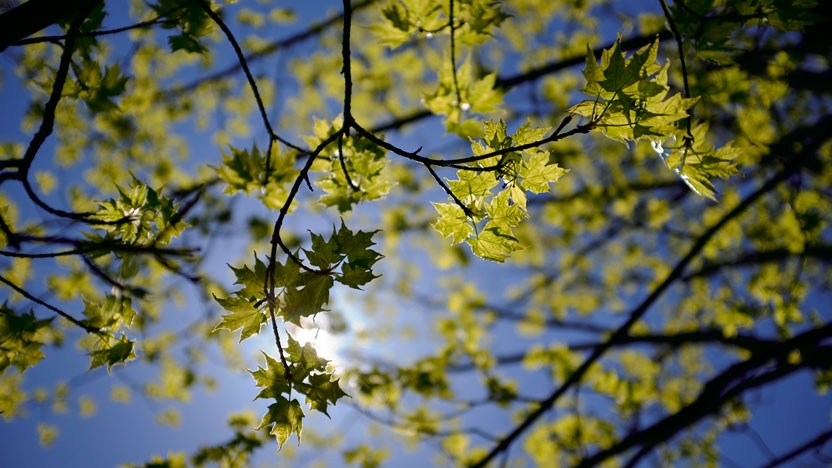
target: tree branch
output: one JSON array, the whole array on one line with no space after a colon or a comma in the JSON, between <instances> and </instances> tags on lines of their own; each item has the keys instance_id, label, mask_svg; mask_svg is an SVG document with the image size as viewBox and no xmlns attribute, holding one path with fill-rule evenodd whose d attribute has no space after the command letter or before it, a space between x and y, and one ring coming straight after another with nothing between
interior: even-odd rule
<instances>
[{"instance_id":1,"label":"tree branch","mask_svg":"<svg viewBox=\"0 0 832 468\"><path fill-rule=\"evenodd\" d=\"M76 0L72 1L62 0L29 0L21 5L0 15L0 53L12 44L66 18L80 14L85 11L89 11L102 0Z\"/></svg>"},{"instance_id":2,"label":"tree branch","mask_svg":"<svg viewBox=\"0 0 832 468\"><path fill-rule=\"evenodd\" d=\"M599 360L604 354L622 339L628 336L630 330L645 314L652 304L656 302L671 285L682 277L686 268L699 254L714 235L718 232L730 221L740 215L764 195L806 164L811 164L814 153L820 146L823 140L804 141L804 134L826 127L832 120L832 116L825 116L813 125L797 129L772 146L772 152L777 153L784 151L790 154L795 140L806 144L801 152L784 167L759 188L748 196L701 235L683 258L679 260L673 269L667 276L650 294L643 302L630 312L628 320L617 329L603 346L596 348L588 358L547 398L541 402L539 407L528 415L487 454L472 466L478 468L484 467L487 463L507 448L542 416L552 408L569 389L580 382L593 364Z\"/></svg>"},{"instance_id":3,"label":"tree branch","mask_svg":"<svg viewBox=\"0 0 832 468\"><path fill-rule=\"evenodd\" d=\"M334 25L344 20L344 13L331 17L319 23L314 24L306 30L269 44L259 51L245 55L245 61L249 64L263 59L274 53L320 35ZM242 65L239 63L205 76L183 86L174 88L164 93L164 98L182 94L186 94L195 90L202 84L217 81L229 77L242 70ZM353 12L364 9L379 0L361 0L351 6Z\"/></svg>"},{"instance_id":4,"label":"tree branch","mask_svg":"<svg viewBox=\"0 0 832 468\"><path fill-rule=\"evenodd\" d=\"M576 467L583 468L597 465L614 456L635 447L643 447L638 453L645 454L649 448L668 440L684 428L690 427L702 419L719 411L725 404L751 389L777 381L796 371L804 368L804 364L792 364L788 358L791 351L799 350L804 357L805 350L813 347L824 348L818 346L820 342L832 336L832 322L819 328L810 330L783 342L758 350L747 360L734 364L707 383L697 398L693 402L649 427L631 434L612 446L602 450L580 462ZM832 358L827 349L819 352L816 348L812 354L821 354L820 362L814 355L810 359L814 365L832 365ZM774 361L775 365L771 368L764 369Z\"/></svg>"},{"instance_id":5,"label":"tree branch","mask_svg":"<svg viewBox=\"0 0 832 468\"><path fill-rule=\"evenodd\" d=\"M96 328L86 324L60 309L57 308L34 296L19 286L13 283L5 277L0 276L0 281L27 299L52 311L91 334L102 335L102 331Z\"/></svg>"}]
</instances>

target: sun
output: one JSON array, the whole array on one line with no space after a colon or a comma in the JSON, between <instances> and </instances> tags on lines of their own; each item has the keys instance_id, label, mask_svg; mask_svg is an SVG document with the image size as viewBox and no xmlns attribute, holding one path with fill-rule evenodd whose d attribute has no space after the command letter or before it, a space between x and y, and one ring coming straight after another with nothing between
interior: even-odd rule
<instances>
[{"instance_id":1,"label":"sun","mask_svg":"<svg viewBox=\"0 0 832 468\"><path fill-rule=\"evenodd\" d=\"M329 360L331 365L337 366L344 362L343 350L344 346L344 342L343 337L331 333L327 330L329 325L325 315L321 315L313 319L302 319L300 327L289 323L285 324L286 330L292 338L302 346L307 343L311 344L315 349L319 357Z\"/></svg>"}]
</instances>

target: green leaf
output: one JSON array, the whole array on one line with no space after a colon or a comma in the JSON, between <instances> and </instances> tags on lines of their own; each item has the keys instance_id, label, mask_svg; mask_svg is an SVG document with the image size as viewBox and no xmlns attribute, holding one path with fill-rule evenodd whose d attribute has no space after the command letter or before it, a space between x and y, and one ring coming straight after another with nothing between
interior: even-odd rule
<instances>
[{"instance_id":1,"label":"green leaf","mask_svg":"<svg viewBox=\"0 0 832 468\"><path fill-rule=\"evenodd\" d=\"M338 379L332 380L331 374L324 373L320 374L314 374L309 377L309 381L310 387L306 394L306 402L311 408L329 416L327 409L330 404L335 405L338 399L348 395L339 387Z\"/></svg>"},{"instance_id":2,"label":"green leaf","mask_svg":"<svg viewBox=\"0 0 832 468\"><path fill-rule=\"evenodd\" d=\"M289 335L288 339L288 343L285 349L289 359L295 363L294 373L301 370L302 374L292 376L297 380L304 380L306 376L313 372L325 372L329 361L318 356L317 351L313 345L309 343L305 343L302 347L300 343Z\"/></svg>"},{"instance_id":3,"label":"green leaf","mask_svg":"<svg viewBox=\"0 0 832 468\"><path fill-rule=\"evenodd\" d=\"M445 237L453 237L453 244L459 243L466 239L469 235L473 235L474 231L465 212L457 205L452 203L432 203L439 214L439 218L434 224L434 228Z\"/></svg>"},{"instance_id":4,"label":"green leaf","mask_svg":"<svg viewBox=\"0 0 832 468\"><path fill-rule=\"evenodd\" d=\"M107 295L104 302L100 304L91 302L87 300L83 300L85 307L83 314L87 317L84 321L85 324L98 329L108 329L112 331L118 330L123 325L130 325L137 312L132 307L132 300L127 297L118 297L111 295Z\"/></svg>"},{"instance_id":5,"label":"green leaf","mask_svg":"<svg viewBox=\"0 0 832 468\"><path fill-rule=\"evenodd\" d=\"M264 288L266 276L266 265L255 254L255 262L253 271L246 264L240 268L236 268L230 265L229 266L233 272L236 278L235 284L244 286L244 288L235 294L248 298L260 298L264 297Z\"/></svg>"},{"instance_id":6,"label":"green leaf","mask_svg":"<svg viewBox=\"0 0 832 468\"><path fill-rule=\"evenodd\" d=\"M378 277L378 275L374 275L370 269L363 266L352 263L347 263L342 266L340 275L336 277L337 281L345 285L355 289L361 289L360 286L364 285Z\"/></svg>"},{"instance_id":7,"label":"green leaf","mask_svg":"<svg viewBox=\"0 0 832 468\"><path fill-rule=\"evenodd\" d=\"M480 172L472 170L459 170L457 173L458 180L449 182L448 184L451 190L459 199L464 200L469 196L480 197L491 194L490 190L499 182L491 172Z\"/></svg>"},{"instance_id":8,"label":"green leaf","mask_svg":"<svg viewBox=\"0 0 832 468\"><path fill-rule=\"evenodd\" d=\"M269 433L275 436L279 446L279 451L283 445L293 433L297 435L299 445L300 443L304 414L299 402L295 399L290 401L281 396L276 396L276 402L268 407L268 411L263 417L260 423L255 429L256 430L266 427L270 427Z\"/></svg>"},{"instance_id":9,"label":"green leaf","mask_svg":"<svg viewBox=\"0 0 832 468\"><path fill-rule=\"evenodd\" d=\"M548 153L543 151L537 151L522 163L522 167L518 174L522 179L522 187L534 193L548 192L550 183L556 182L567 170L559 167L556 163L550 163L550 158Z\"/></svg>"},{"instance_id":10,"label":"green leaf","mask_svg":"<svg viewBox=\"0 0 832 468\"><path fill-rule=\"evenodd\" d=\"M514 237L498 227L494 226L489 223L477 237L469 240L473 253L485 259L501 263L512 253L520 249L520 242Z\"/></svg>"},{"instance_id":11,"label":"green leaf","mask_svg":"<svg viewBox=\"0 0 832 468\"><path fill-rule=\"evenodd\" d=\"M285 393L289 393L291 386L289 381L286 377L285 369L282 364L265 353L261 351L266 360L266 368L259 367L254 371L248 371L254 379L257 387L262 389L254 399L278 398Z\"/></svg>"},{"instance_id":12,"label":"green leaf","mask_svg":"<svg viewBox=\"0 0 832 468\"><path fill-rule=\"evenodd\" d=\"M491 219L489 223L509 233L511 228L517 225L528 215L518 206L509 202L509 190L504 190L494 197L486 209L488 214Z\"/></svg>"},{"instance_id":13,"label":"green leaf","mask_svg":"<svg viewBox=\"0 0 832 468\"><path fill-rule=\"evenodd\" d=\"M328 275L304 274L305 279L303 288L299 289L291 288L286 290L284 298L285 302L284 306L279 310L279 315L287 321L300 326L300 319L304 317L309 317L323 311L324 305L329 302L329 292L334 284L333 278Z\"/></svg>"},{"instance_id":14,"label":"green leaf","mask_svg":"<svg viewBox=\"0 0 832 468\"><path fill-rule=\"evenodd\" d=\"M114 365L119 364L123 364L130 360L135 359L134 342L128 339L123 333L119 339L114 341L112 337L105 340L101 340L96 350L90 353L91 358L91 364L89 370L91 370L106 364L109 373Z\"/></svg>"},{"instance_id":15,"label":"green leaf","mask_svg":"<svg viewBox=\"0 0 832 468\"><path fill-rule=\"evenodd\" d=\"M213 168L219 178L226 182L228 186L225 191L231 194L237 191L243 191L247 193L259 188L262 180L264 180L265 160L255 144L251 153L247 150L241 150L231 147L231 155L222 154L223 158L223 166Z\"/></svg>"},{"instance_id":16,"label":"green leaf","mask_svg":"<svg viewBox=\"0 0 832 468\"><path fill-rule=\"evenodd\" d=\"M32 311L18 315L4 303L0 308L0 375L2 375L9 366L14 365L22 373L42 360L45 356L41 349L44 344L43 340L50 326L53 319L37 319Z\"/></svg>"},{"instance_id":17,"label":"green leaf","mask_svg":"<svg viewBox=\"0 0 832 468\"><path fill-rule=\"evenodd\" d=\"M311 251L304 249L307 258L311 264L323 270L328 270L334 265L340 263L344 256L341 252L340 246L335 237L335 231L333 226L333 234L328 241L318 234L311 233L312 245Z\"/></svg>"},{"instance_id":18,"label":"green leaf","mask_svg":"<svg viewBox=\"0 0 832 468\"><path fill-rule=\"evenodd\" d=\"M214 299L224 308L233 313L222 315L221 320L214 328L213 330L225 329L230 331L241 330L240 342L250 337L259 333L262 324L266 322L266 315L261 309L256 307L248 300L242 297L219 298L214 295Z\"/></svg>"},{"instance_id":19,"label":"green leaf","mask_svg":"<svg viewBox=\"0 0 832 468\"><path fill-rule=\"evenodd\" d=\"M290 288L302 285L305 279L300 270L300 265L290 258L289 257L284 265L279 262L275 262L275 270L274 274L275 278L275 286L279 288Z\"/></svg>"},{"instance_id":20,"label":"green leaf","mask_svg":"<svg viewBox=\"0 0 832 468\"><path fill-rule=\"evenodd\" d=\"M360 230L356 233L347 228L343 220L341 226L334 237L338 245L341 252L346 255L349 262L355 265L359 264L365 266L369 267L382 256L377 252L369 248L375 244L372 238L379 230L366 232Z\"/></svg>"}]
</instances>

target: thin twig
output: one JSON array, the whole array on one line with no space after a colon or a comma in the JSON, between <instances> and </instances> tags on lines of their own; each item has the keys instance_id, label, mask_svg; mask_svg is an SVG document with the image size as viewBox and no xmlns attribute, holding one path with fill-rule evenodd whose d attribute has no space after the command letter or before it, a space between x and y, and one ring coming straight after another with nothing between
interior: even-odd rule
<instances>
[{"instance_id":1,"label":"thin twig","mask_svg":"<svg viewBox=\"0 0 832 468\"><path fill-rule=\"evenodd\" d=\"M685 97L689 99L691 96L682 39L681 35L673 19L670 11L665 0L659 0L666 20L676 42L679 51L679 55L684 87ZM692 144L692 135L691 130L693 115L693 107L691 107L686 118L686 134L687 145Z\"/></svg>"},{"instance_id":2,"label":"thin twig","mask_svg":"<svg viewBox=\"0 0 832 468\"><path fill-rule=\"evenodd\" d=\"M452 199L464 212L468 218L474 219L476 214L462 202L450 189L434 170L431 164L424 164L426 168L440 186Z\"/></svg>"},{"instance_id":3,"label":"thin twig","mask_svg":"<svg viewBox=\"0 0 832 468\"><path fill-rule=\"evenodd\" d=\"M28 196L36 205L55 216L82 221L87 221L91 213L74 213L53 208L47 204L35 193L28 180L29 171L36 155L53 130L56 111L62 96L63 89L66 82L77 35L81 26L90 12L94 8L96 3L88 4L85 9L81 10L73 20L69 28L50 96L44 107L43 116L40 127L31 140L20 164L18 179L20 180Z\"/></svg>"},{"instance_id":4,"label":"thin twig","mask_svg":"<svg viewBox=\"0 0 832 468\"><path fill-rule=\"evenodd\" d=\"M86 331L87 333L102 336L106 336L103 332L97 328L86 324L63 311L34 296L19 286L13 283L6 278L0 275L0 281L27 299L50 310Z\"/></svg>"},{"instance_id":5,"label":"thin twig","mask_svg":"<svg viewBox=\"0 0 832 468\"><path fill-rule=\"evenodd\" d=\"M270 137L270 141L266 158L266 168L270 168L270 161L272 150L272 144L275 139L279 141L285 145L302 153L306 153L307 150L281 137L274 132L269 119L255 80L250 70L245 56L233 33L224 21L211 8L204 0L198 0L201 7L210 18L219 26L232 46L239 62L246 76L249 86L253 93L264 125Z\"/></svg>"},{"instance_id":6,"label":"thin twig","mask_svg":"<svg viewBox=\"0 0 832 468\"><path fill-rule=\"evenodd\" d=\"M269 44L259 51L251 53L244 57L247 64L266 58L271 54L291 47L309 39L316 37L343 20L343 13L311 25L308 29L283 39L278 40ZM204 83L217 81L229 77L242 69L242 65L237 63L215 73L203 76L186 85L164 92L164 98L187 93L195 90ZM368 7L379 0L361 0L352 5L352 12Z\"/></svg>"},{"instance_id":7,"label":"thin twig","mask_svg":"<svg viewBox=\"0 0 832 468\"><path fill-rule=\"evenodd\" d=\"M453 83L456 96L456 106L459 111L457 115L457 122L459 122L461 118L462 106L462 98L458 82L455 55L455 30L456 30L454 22L454 0L449 0L449 12L450 34L450 59Z\"/></svg>"},{"instance_id":8,"label":"thin twig","mask_svg":"<svg viewBox=\"0 0 832 468\"><path fill-rule=\"evenodd\" d=\"M83 32L78 33L76 37L97 37L116 34L136 29L148 28L160 24L169 23L175 21L171 19L164 20L162 19L177 11L184 8L194 1L188 1L160 14L154 18L127 26L118 28L102 30ZM55 43L67 39L69 35L54 35L50 36L44 36L22 39L10 45L14 46L19 46L47 42Z\"/></svg>"},{"instance_id":9,"label":"thin twig","mask_svg":"<svg viewBox=\"0 0 832 468\"><path fill-rule=\"evenodd\" d=\"M748 196L701 235L683 258L679 260L673 269L659 285L654 288L647 298L628 314L628 320L617 329L603 345L595 349L592 353L551 395L541 402L539 407L531 413L472 467L479 468L483 467L496 456L506 449L544 414L549 411L562 396L573 386L580 382L589 369L610 349L631 332L631 328L642 318L649 309L675 281L682 277L685 269L699 254L714 235L718 232L731 220L741 214L761 197L767 193L793 173L794 168L786 168L777 173L757 190Z\"/></svg>"}]
</instances>

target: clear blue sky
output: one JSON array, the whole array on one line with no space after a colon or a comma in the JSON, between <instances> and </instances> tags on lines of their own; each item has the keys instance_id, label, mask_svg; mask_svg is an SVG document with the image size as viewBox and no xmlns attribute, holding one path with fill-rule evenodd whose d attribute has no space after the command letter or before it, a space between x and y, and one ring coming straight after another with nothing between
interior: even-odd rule
<instances>
[{"instance_id":1,"label":"clear blue sky","mask_svg":"<svg viewBox=\"0 0 832 468\"><path fill-rule=\"evenodd\" d=\"M225 423L228 414L247 407L261 413L266 403L251 403L255 390L250 377L244 374L229 375L225 369L217 368L216 372L222 379L216 393L197 392L191 402L181 406L182 425L178 428L158 425L154 420L157 413L167 408L167 404L144 400L134 393L132 404L124 405L109 402L111 385L129 385L151 375L152 370L140 365L115 368L111 377L101 368L87 374L88 360L68 345L65 351L51 352L47 360L27 372L29 388L43 386L50 388L59 379L72 385L71 406L79 396L89 396L99 404L97 412L92 418L79 418L75 406L65 415L56 415L47 407L29 406L28 417L0 424L0 466L7 468L82 466L89 468L111 467L123 462L140 463L148 461L151 454L163 455L171 451L193 452L200 444L223 441L231 435ZM800 374L760 393L752 425L775 453L782 453L803 439L795 438L829 427L832 413L832 399L818 396L813 390L810 375ZM7 52L0 54L3 82L0 88L0 140L13 139L27 141L31 137L20 132L20 119L24 112L19 85L11 71L14 62ZM364 439L364 418L347 405L339 405L331 411L332 421L318 414L309 414L304 423L307 429L324 434L345 434L356 443ZM746 435L727 436L722 448L729 457L743 466L755 466L764 461L759 444ZM294 3L301 18L322 18L324 12L338 7L340 2L311 0ZM372 351L390 359L417 355L426 349L412 343L406 345L388 344ZM422 466L432 453L431 448L423 448L413 453L399 451L390 467ZM54 444L46 449L39 446L36 426L43 422L57 425L61 431ZM511 270L497 270L495 266L485 264L477 271L492 281L511 281ZM510 421L489 419L493 415L485 414L479 421L483 427L499 433L510 427ZM527 378L519 384L528 389L540 389L542 395L548 392L547 381L519 373ZM411 325L425 327L430 311L410 307ZM275 446L260 451L258 460L273 467ZM195 316L181 311L185 315L171 317L167 323L177 328ZM226 246L222 253L234 258L242 254L244 244ZM414 287L428 290L433 287L430 274L424 274L425 283ZM217 256L211 260L221 270L229 259ZM658 2L631 2L634 8L645 5L658 9ZM601 26L614 38L617 31L611 22ZM116 11L108 25L115 26L124 25ZM216 164L220 153L210 153L206 162ZM217 63L233 61L231 55L222 55ZM259 343L247 343L247 350L252 354ZM298 462L295 466L305 466L315 460L314 459ZM421 141L418 134L407 136L410 141ZM291 34L291 28L277 34L282 37ZM340 466L340 459L332 459L333 466Z\"/></svg>"}]
</instances>

